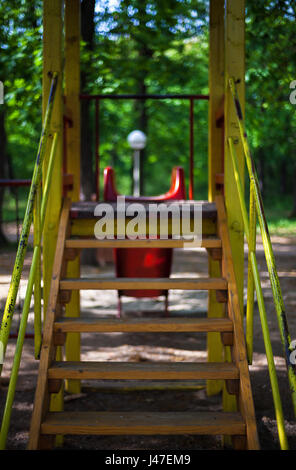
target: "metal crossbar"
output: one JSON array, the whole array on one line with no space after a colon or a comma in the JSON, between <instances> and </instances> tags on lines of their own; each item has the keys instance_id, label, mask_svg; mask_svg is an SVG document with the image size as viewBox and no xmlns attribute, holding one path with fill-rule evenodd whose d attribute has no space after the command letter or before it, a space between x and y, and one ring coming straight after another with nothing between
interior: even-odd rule
<instances>
[{"instance_id":1,"label":"metal crossbar","mask_svg":"<svg viewBox=\"0 0 296 470\"><path fill-rule=\"evenodd\" d=\"M140 101L157 100L170 100L174 99L187 100L189 101L189 199L194 200L194 102L200 100L209 101L210 97L208 94L144 94L96 94L98 95L81 94L79 99L86 101L95 101L95 150L96 180L96 194L98 201L100 198L100 144L100 134L99 130L100 124L100 103L104 100L136 100Z\"/></svg>"},{"instance_id":2,"label":"metal crossbar","mask_svg":"<svg viewBox=\"0 0 296 470\"><path fill-rule=\"evenodd\" d=\"M238 170L238 160L236 152L234 138L228 138L228 144L236 182L248 248L248 283L246 329L246 340L249 363L252 363L253 345L253 322L254 300L254 289L255 287L264 340L277 422L280 444L282 449L287 449L288 445L286 436L282 406L271 343L264 300L262 292L260 278L256 256L256 219L258 218L265 256L271 284L274 302L288 375L294 411L296 416L296 368L290 359L293 351L284 304L271 241L266 220L264 208L257 175L255 165L250 150L242 112L234 79L229 77L228 85L234 102L240 134L240 138L242 142L250 183L249 217L245 202L243 189Z\"/></svg>"},{"instance_id":3,"label":"metal crossbar","mask_svg":"<svg viewBox=\"0 0 296 470\"><path fill-rule=\"evenodd\" d=\"M36 359L40 353L42 331L41 320L41 241L51 180L57 141L59 137L57 132L50 134L50 124L58 78L56 72L52 77L50 90L34 170L24 219L9 290L1 324L0 337L0 344L2 355L1 373L8 341L13 314L27 248L29 235L34 213L34 249L21 318L12 368L0 433L0 450L5 448L18 375L30 306L32 295L34 288L34 310L35 316L34 321L35 355ZM41 196L42 167L47 148L48 139L52 139L50 150L49 162L42 197Z\"/></svg>"}]
</instances>

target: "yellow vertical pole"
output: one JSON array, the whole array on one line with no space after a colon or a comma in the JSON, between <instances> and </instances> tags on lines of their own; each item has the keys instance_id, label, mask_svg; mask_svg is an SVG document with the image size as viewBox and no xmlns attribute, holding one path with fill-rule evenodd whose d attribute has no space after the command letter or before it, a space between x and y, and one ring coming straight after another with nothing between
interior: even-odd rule
<instances>
[{"instance_id":1,"label":"yellow vertical pole","mask_svg":"<svg viewBox=\"0 0 296 470\"><path fill-rule=\"evenodd\" d=\"M41 279L41 248L39 252L36 271L34 287L34 345L35 359L39 359L42 340L42 302ZM41 187L39 184L36 193L36 197L34 211L34 248L37 246L41 246Z\"/></svg>"},{"instance_id":2,"label":"yellow vertical pole","mask_svg":"<svg viewBox=\"0 0 296 470\"><path fill-rule=\"evenodd\" d=\"M233 101L229 88L228 77L231 76L238 82L239 97L242 105L242 110L244 113L245 95L245 0L226 0L225 29L225 100L224 104L225 126L225 130L224 153L225 157L224 166L224 190L229 232L234 266L241 310L243 313L244 273L244 229L242 216L239 199L237 195L236 183L234 175L228 141L231 136L235 145L238 158L238 170L241 181L244 182L244 156L242 146L238 139L239 133ZM230 411L236 409L236 402L235 398L227 393L224 388L223 401L224 410ZM225 349L225 359L230 361L231 359L229 347Z\"/></svg>"},{"instance_id":3,"label":"yellow vertical pole","mask_svg":"<svg viewBox=\"0 0 296 470\"><path fill-rule=\"evenodd\" d=\"M217 113L222 102L224 93L224 0L211 0L210 5L210 26L209 49L209 93L210 97L209 104L209 147L208 166L209 170L208 179L208 195L209 201L213 201L217 192L216 187L216 173L223 173L223 129L216 124ZM213 362L219 362L223 360L223 347L219 333L213 332L207 334L207 345L208 361ZM224 313L222 304L218 303L216 299L216 295L214 291L210 291L208 299L208 317L222 317ZM222 381L209 380L207 383L207 395L213 395L219 393L223 385ZM213 261L209 255L208 268L210 277L217 277L221 276L219 261Z\"/></svg>"},{"instance_id":4,"label":"yellow vertical pole","mask_svg":"<svg viewBox=\"0 0 296 470\"><path fill-rule=\"evenodd\" d=\"M226 7L226 26L225 49L225 69L226 73L225 80L225 162L224 174L225 199L233 259L241 306L241 310L243 313L243 291L244 269L244 254L243 245L244 241L243 230L243 221L241 213L239 199L233 196L236 194L236 184L231 161L231 157L229 153L228 138L232 137L235 145L238 158L238 167L241 181L244 182L244 157L242 145L239 142L239 129L232 97L229 89L228 78L231 75L236 81L243 114L244 113L245 97L245 0L227 0Z\"/></svg>"},{"instance_id":5,"label":"yellow vertical pole","mask_svg":"<svg viewBox=\"0 0 296 470\"><path fill-rule=\"evenodd\" d=\"M55 164L53 169L52 180L53 183L49 195L47 209L44 226L43 245L44 304L46 309L49 294L52 266L55 250L62 197L62 175L61 171L62 163L62 137L63 115L62 84L62 10L62 0L44 0L43 17L43 117L47 103L50 85L50 79L49 74L57 71L59 75L54 106L52 111L51 130L59 133L55 157ZM51 153L46 151L43 168L43 188L46 178L48 163L48 158Z\"/></svg>"},{"instance_id":6,"label":"yellow vertical pole","mask_svg":"<svg viewBox=\"0 0 296 470\"><path fill-rule=\"evenodd\" d=\"M80 101L79 97L80 93L80 0L65 0L65 91L66 115L71 121L71 125L67 127L66 137L67 172L73 176L73 189L67 193L72 201L78 201L80 196ZM67 360L72 361L80 361L80 333L72 333L67 335L65 350ZM80 315L80 300L79 291L73 291L70 302L66 307L66 316L77 317ZM80 259L79 256L73 261L68 261L67 276L72 278L76 278L80 277ZM80 381L76 380L69 380L66 384L67 391L71 393L80 393Z\"/></svg>"},{"instance_id":7,"label":"yellow vertical pole","mask_svg":"<svg viewBox=\"0 0 296 470\"><path fill-rule=\"evenodd\" d=\"M60 212L62 200L62 158L63 144L62 140L63 120L62 71L62 0L43 0L43 118L48 98L50 83L50 79L49 75L53 72L58 72L58 83L56 93L55 101L52 113L52 121L51 130L59 133L55 156L55 161L52 176L52 183L49 194L46 215L44 224L43 245L43 289L44 311L46 312L49 296L50 285L52 273L52 265L55 253ZM52 394L50 407L52 411L59 411L63 409L63 390L57 394ZM51 152L47 152L43 167L43 187L44 189L48 165L49 163L48 158ZM61 351L59 347L57 354L57 359L61 359Z\"/></svg>"}]
</instances>

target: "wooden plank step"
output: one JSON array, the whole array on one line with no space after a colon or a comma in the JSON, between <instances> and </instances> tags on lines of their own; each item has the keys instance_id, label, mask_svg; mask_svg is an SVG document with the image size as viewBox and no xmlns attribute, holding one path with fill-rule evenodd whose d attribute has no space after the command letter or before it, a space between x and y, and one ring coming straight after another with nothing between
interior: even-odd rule
<instances>
[{"instance_id":1,"label":"wooden plank step","mask_svg":"<svg viewBox=\"0 0 296 470\"><path fill-rule=\"evenodd\" d=\"M54 331L87 333L88 332L214 332L233 332L233 326L232 321L228 318L164 318L98 318L93 316L89 317L63 317L56 321L54 325Z\"/></svg>"},{"instance_id":2,"label":"wooden plank step","mask_svg":"<svg viewBox=\"0 0 296 470\"><path fill-rule=\"evenodd\" d=\"M161 205L163 208L166 204L169 208L173 202L175 206L178 206L181 212L183 207L186 207L190 209L190 214L194 215L194 207L197 205L202 207L202 216L203 220L216 220L217 214L216 203L207 201L187 200L180 201L176 200L172 201L159 201L158 203L154 202L153 204ZM100 217L94 215L96 206L101 203L106 204L106 201L80 201L78 202L73 202L71 208L70 215L72 219L90 219L99 220ZM113 209L114 217L115 221L117 218L118 206L116 201L112 202L107 202ZM148 217L151 202L147 201L139 201L145 210ZM129 206L133 205L134 201L125 201L125 213L127 213ZM120 210L120 216L122 213L122 207ZM126 216L127 219L132 217L130 216Z\"/></svg>"},{"instance_id":3,"label":"wooden plank step","mask_svg":"<svg viewBox=\"0 0 296 470\"><path fill-rule=\"evenodd\" d=\"M154 240L150 239L138 240L132 240L128 239L120 240L116 239L112 240L103 240L84 238L78 239L70 239L66 240L65 245L66 248L73 248L77 249L94 248L92 249L101 248L183 248L185 243L185 248L188 240L182 239L179 240L175 239L166 239L168 240L160 239ZM222 244L220 239L216 237L204 237L201 242L201 247L206 248L221 248Z\"/></svg>"},{"instance_id":4,"label":"wooden plank step","mask_svg":"<svg viewBox=\"0 0 296 470\"><path fill-rule=\"evenodd\" d=\"M93 217L91 218L82 218L72 218L71 223L71 235L79 237L88 237L93 238L94 236L95 225L98 219ZM203 212L203 216L202 231L203 235L207 235L216 236L217 234L216 213L214 218L205 218ZM106 235L117 235L117 226L115 219L114 228L111 223L110 231ZM168 224L168 228L167 232L170 237L173 233L173 229L172 224L169 217ZM188 229L184 228L183 235L192 235ZM129 219L127 217L126 224L127 225ZM158 233L160 236L160 231L158 226Z\"/></svg>"},{"instance_id":5,"label":"wooden plank step","mask_svg":"<svg viewBox=\"0 0 296 470\"><path fill-rule=\"evenodd\" d=\"M121 393L145 391L187 391L195 391L205 389L207 381L203 379L195 380L144 380L113 380L85 380L82 384L81 392L96 392Z\"/></svg>"},{"instance_id":6,"label":"wooden plank step","mask_svg":"<svg viewBox=\"0 0 296 470\"><path fill-rule=\"evenodd\" d=\"M121 379L128 380L139 379L144 380L165 379L172 380L217 379L238 379L239 375L237 367L232 363L228 362L226 363L220 362L216 363L210 362L201 363L191 362L147 362L143 363L133 362L90 362L69 361L65 362L54 362L48 371L48 379L79 379L83 380L110 379Z\"/></svg>"},{"instance_id":7,"label":"wooden plank step","mask_svg":"<svg viewBox=\"0 0 296 470\"><path fill-rule=\"evenodd\" d=\"M241 435L245 434L245 425L240 414L229 412L226 413L218 412L107 412L55 412L49 413L41 426L41 434L49 435L53 434L92 435L169 435L192 434L215 435Z\"/></svg>"},{"instance_id":8,"label":"wooden plank step","mask_svg":"<svg viewBox=\"0 0 296 470\"><path fill-rule=\"evenodd\" d=\"M132 290L141 289L152 290L154 289L159 290L227 290L227 283L225 279L221 278L112 278L68 278L60 280L60 290L67 290Z\"/></svg>"}]
</instances>

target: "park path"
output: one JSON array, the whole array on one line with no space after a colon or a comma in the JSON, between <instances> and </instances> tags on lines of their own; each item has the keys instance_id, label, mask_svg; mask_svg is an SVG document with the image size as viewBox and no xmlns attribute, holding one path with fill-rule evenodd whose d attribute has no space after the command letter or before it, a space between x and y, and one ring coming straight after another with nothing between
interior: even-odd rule
<instances>
[{"instance_id":1,"label":"park path","mask_svg":"<svg viewBox=\"0 0 296 470\"><path fill-rule=\"evenodd\" d=\"M86 334L82 338L82 360L143 361L151 360L178 361L205 360L206 336L198 339L191 334L180 335L176 334L150 335L146 334L105 333L98 336ZM254 326L254 360L250 369L254 399L261 444L269 448L275 448L276 424L274 419L273 406L259 316L256 308ZM39 362L34 360L33 339L26 338L20 376L18 383L14 410L18 422L13 422L9 441L12 448L25 448L28 428ZM293 417L281 346L262 244L258 241L257 252L264 296L269 317L269 325L281 391L289 438L296 450L296 426ZM273 237L273 245L292 339L296 339L296 237ZM175 250L172 275L180 277L187 276L205 276L207 272L207 254L201 249L193 250ZM172 291L169 297L171 315L189 315L195 312L202 316L206 314L207 306L207 292ZM82 291L81 296L82 310L92 315L116 315L117 303L117 295L115 291ZM6 252L0 249L0 304L3 311L13 265L14 251ZM139 310L151 311L151 316L164 309L162 300L145 299L139 300L123 298L124 315L139 315ZM26 279L29 271L32 252L28 252L20 287L20 292L12 331L16 331L26 286ZM82 272L91 276L114 276L114 268L112 263L108 263L104 266L83 266ZM2 377L1 402L3 402L10 368L14 352L15 340L11 339L7 352L7 358ZM102 403L102 396L95 394L92 398L93 405ZM84 400L87 393L73 401L68 396L69 403L79 406L79 400ZM110 394L108 399L115 403L121 399L119 395ZM195 398L205 402L205 391L201 390ZM173 390L170 398L166 399L166 404L176 399ZM32 332L32 314L30 314L28 332ZM76 445L75 440L69 442L70 449ZM213 407L217 407L219 401L213 399ZM101 446L108 445L101 441ZM212 443L213 449L218 444Z\"/></svg>"}]
</instances>

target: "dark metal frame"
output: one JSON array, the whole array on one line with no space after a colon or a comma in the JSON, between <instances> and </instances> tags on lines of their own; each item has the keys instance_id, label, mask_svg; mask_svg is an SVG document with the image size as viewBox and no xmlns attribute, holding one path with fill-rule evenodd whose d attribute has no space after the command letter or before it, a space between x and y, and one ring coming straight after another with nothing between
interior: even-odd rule
<instances>
[{"instance_id":1,"label":"dark metal frame","mask_svg":"<svg viewBox=\"0 0 296 470\"><path fill-rule=\"evenodd\" d=\"M80 100L95 100L95 163L96 185L96 196L99 201L100 195L100 187L99 176L100 170L100 152L99 148L100 144L100 132L99 128L100 116L100 101L105 99L116 100L123 100L121 99L130 100L130 99L137 100L146 100L151 99L155 100L174 99L182 99L189 100L190 104L189 118L190 128L190 143L189 166L189 199L194 200L194 101L199 100L209 100L209 95L201 94L165 94L167 95L149 94L144 95L136 94L96 94L98 95L80 94Z\"/></svg>"}]
</instances>

